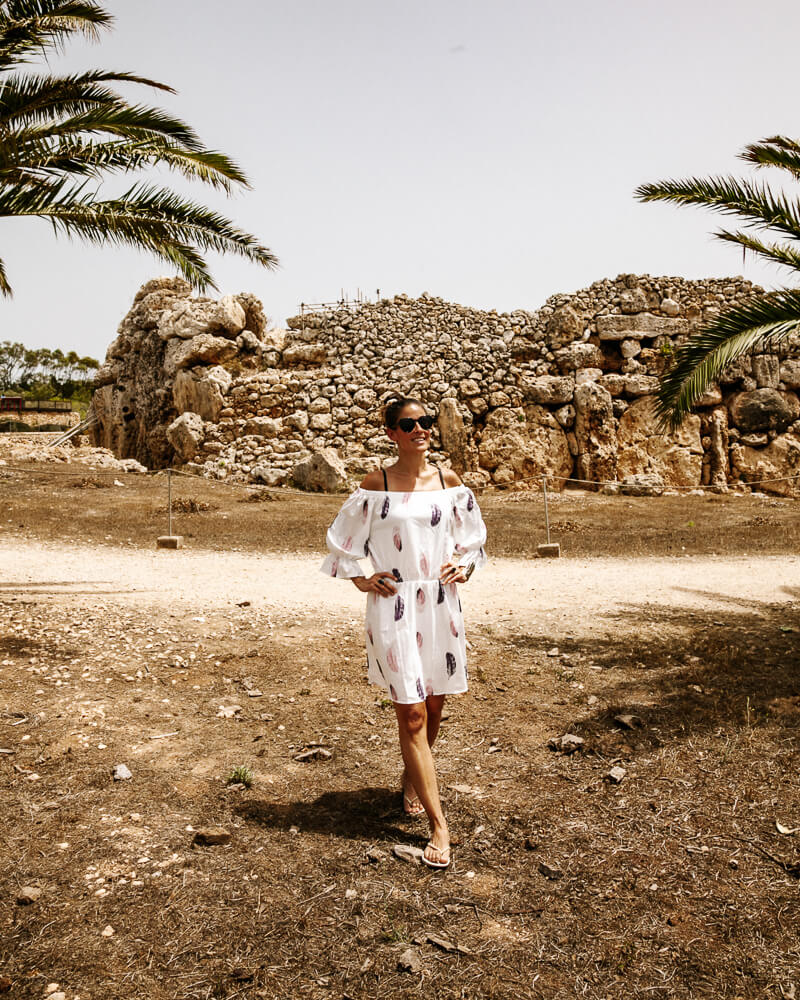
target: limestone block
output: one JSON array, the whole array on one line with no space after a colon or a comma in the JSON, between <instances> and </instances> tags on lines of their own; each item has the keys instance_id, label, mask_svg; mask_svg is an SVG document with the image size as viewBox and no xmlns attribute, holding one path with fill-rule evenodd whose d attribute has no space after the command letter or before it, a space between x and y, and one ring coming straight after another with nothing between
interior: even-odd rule
<instances>
[{"instance_id":1,"label":"limestone block","mask_svg":"<svg viewBox=\"0 0 800 1000\"><path fill-rule=\"evenodd\" d=\"M657 392L659 385L658 379L654 377L640 374L625 376L624 389L625 394L632 397L636 397L653 394Z\"/></svg>"},{"instance_id":2,"label":"limestone block","mask_svg":"<svg viewBox=\"0 0 800 1000\"><path fill-rule=\"evenodd\" d=\"M620 298L620 310L625 314L640 314L646 311L648 307L648 302L647 297L643 289L638 287L633 289L627 290L621 293Z\"/></svg>"},{"instance_id":3,"label":"limestone block","mask_svg":"<svg viewBox=\"0 0 800 1000\"><path fill-rule=\"evenodd\" d=\"M616 432L610 393L595 382L587 382L576 387L573 401L576 411L575 434L578 451L576 464L578 478L592 482L612 480L616 478Z\"/></svg>"},{"instance_id":4,"label":"limestone block","mask_svg":"<svg viewBox=\"0 0 800 1000\"><path fill-rule=\"evenodd\" d=\"M646 472L626 476L622 481L620 487L620 494L628 496L662 496L665 486L664 479L656 472Z\"/></svg>"},{"instance_id":5,"label":"limestone block","mask_svg":"<svg viewBox=\"0 0 800 1000\"><path fill-rule=\"evenodd\" d=\"M719 386L715 383L710 385L702 395L698 399L695 406L699 407L716 406L722 403L722 393Z\"/></svg>"},{"instance_id":6,"label":"limestone block","mask_svg":"<svg viewBox=\"0 0 800 1000\"><path fill-rule=\"evenodd\" d=\"M258 353L262 350L262 345L260 340L253 332L245 330L236 337L235 342L239 351L245 353Z\"/></svg>"},{"instance_id":7,"label":"limestone block","mask_svg":"<svg viewBox=\"0 0 800 1000\"><path fill-rule=\"evenodd\" d=\"M481 390L478 382L472 379L463 379L459 386L460 395L465 398L471 398L479 395Z\"/></svg>"},{"instance_id":8,"label":"limestone block","mask_svg":"<svg viewBox=\"0 0 800 1000\"><path fill-rule=\"evenodd\" d=\"M374 390L370 388L362 388L353 393L353 402L359 407L368 412L372 410L376 405L377 401L377 396Z\"/></svg>"},{"instance_id":9,"label":"limestone block","mask_svg":"<svg viewBox=\"0 0 800 1000\"><path fill-rule=\"evenodd\" d=\"M267 486L275 486L282 485L288 480L288 472L264 462L262 462L250 468L250 476L254 481L262 483Z\"/></svg>"},{"instance_id":10,"label":"limestone block","mask_svg":"<svg viewBox=\"0 0 800 1000\"><path fill-rule=\"evenodd\" d=\"M613 397L620 396L624 391L625 387L626 377L620 374L614 373L607 373L597 379L598 384L607 391Z\"/></svg>"},{"instance_id":11,"label":"limestone block","mask_svg":"<svg viewBox=\"0 0 800 1000\"><path fill-rule=\"evenodd\" d=\"M673 318L679 316L680 312L680 307L679 303L670 297L665 297L660 304L660 311L665 315Z\"/></svg>"},{"instance_id":12,"label":"limestone block","mask_svg":"<svg viewBox=\"0 0 800 1000\"><path fill-rule=\"evenodd\" d=\"M752 358L744 355L726 367L719 377L720 384L726 385L734 383L752 375ZM754 384L752 388L757 388Z\"/></svg>"},{"instance_id":13,"label":"limestone block","mask_svg":"<svg viewBox=\"0 0 800 1000\"><path fill-rule=\"evenodd\" d=\"M573 372L579 368L594 367L602 368L603 364L603 355L601 349L595 344L587 342L576 342L557 351L555 355L555 360L560 372L564 373Z\"/></svg>"},{"instance_id":14,"label":"limestone block","mask_svg":"<svg viewBox=\"0 0 800 1000\"><path fill-rule=\"evenodd\" d=\"M325 492L330 493L339 492L347 486L347 474L345 464L333 448L323 448L295 465L292 470L291 476L299 488L315 492Z\"/></svg>"},{"instance_id":15,"label":"limestone block","mask_svg":"<svg viewBox=\"0 0 800 1000\"><path fill-rule=\"evenodd\" d=\"M712 412L709 421L710 436L711 440L709 450L710 460L710 485L719 487L725 486L728 480L729 466L728 414L726 408L720 407Z\"/></svg>"},{"instance_id":16,"label":"limestone block","mask_svg":"<svg viewBox=\"0 0 800 1000\"><path fill-rule=\"evenodd\" d=\"M758 388L770 388L777 389L780 379L780 366L779 359L774 355L756 355L752 357L752 373Z\"/></svg>"},{"instance_id":17,"label":"limestone block","mask_svg":"<svg viewBox=\"0 0 800 1000\"><path fill-rule=\"evenodd\" d=\"M437 422L442 450L448 454L453 469L460 474L468 468L468 435L456 400L448 397L442 400L439 409Z\"/></svg>"},{"instance_id":18,"label":"limestone block","mask_svg":"<svg viewBox=\"0 0 800 1000\"><path fill-rule=\"evenodd\" d=\"M600 368L594 368L589 367L578 369L575 374L575 382L576 386L589 382L597 382L601 377L603 373Z\"/></svg>"},{"instance_id":19,"label":"limestone block","mask_svg":"<svg viewBox=\"0 0 800 1000\"><path fill-rule=\"evenodd\" d=\"M583 322L579 315L572 307L567 305L554 311L546 324L546 337L548 345L554 350L580 338L583 331Z\"/></svg>"},{"instance_id":20,"label":"limestone block","mask_svg":"<svg viewBox=\"0 0 800 1000\"><path fill-rule=\"evenodd\" d=\"M309 420L309 429L318 431L322 431L331 429L333 425L333 419L331 415L326 413L318 413L311 416Z\"/></svg>"},{"instance_id":21,"label":"limestone block","mask_svg":"<svg viewBox=\"0 0 800 1000\"><path fill-rule=\"evenodd\" d=\"M265 331L267 320L263 310L263 305L260 299L252 293L244 292L236 295L235 299L242 308L245 314L244 330L252 332L261 340L265 340Z\"/></svg>"},{"instance_id":22,"label":"limestone block","mask_svg":"<svg viewBox=\"0 0 800 1000\"><path fill-rule=\"evenodd\" d=\"M559 405L571 402L575 387L575 380L570 377L548 376L539 377L524 383L522 387L525 400L529 402L541 405Z\"/></svg>"},{"instance_id":23,"label":"limestone block","mask_svg":"<svg viewBox=\"0 0 800 1000\"><path fill-rule=\"evenodd\" d=\"M743 433L773 430L782 432L795 420L800 409L797 396L792 393L781 393L769 387L734 394L728 401L728 406L731 422Z\"/></svg>"},{"instance_id":24,"label":"limestone block","mask_svg":"<svg viewBox=\"0 0 800 1000\"><path fill-rule=\"evenodd\" d=\"M506 406L508 406L510 402L510 398L507 393L499 390L490 394L489 401L490 407L495 408Z\"/></svg>"},{"instance_id":25,"label":"limestone block","mask_svg":"<svg viewBox=\"0 0 800 1000\"><path fill-rule=\"evenodd\" d=\"M505 485L514 480L539 476L543 474L566 478L571 474L572 460L564 431L551 414L536 404L528 404L523 408L500 408L491 412L486 421L479 448L479 465L492 473L493 480L499 485ZM564 480L560 479L553 485L557 490L562 488Z\"/></svg>"},{"instance_id":26,"label":"limestone block","mask_svg":"<svg viewBox=\"0 0 800 1000\"><path fill-rule=\"evenodd\" d=\"M472 413L476 416L481 417L488 412L488 404L483 397L480 396L467 400L467 406Z\"/></svg>"},{"instance_id":27,"label":"limestone block","mask_svg":"<svg viewBox=\"0 0 800 1000\"><path fill-rule=\"evenodd\" d=\"M278 436L282 429L282 420L270 418L265 416L258 416L248 420L245 426L245 434L250 435L256 435L265 438L270 439Z\"/></svg>"},{"instance_id":28,"label":"limestone block","mask_svg":"<svg viewBox=\"0 0 800 1000\"><path fill-rule=\"evenodd\" d=\"M176 338L168 342L164 357L163 367L166 375L173 375L179 370L201 363L217 365L232 359L237 353L236 343L226 338L218 337L207 334L202 334L187 341Z\"/></svg>"},{"instance_id":29,"label":"limestone block","mask_svg":"<svg viewBox=\"0 0 800 1000\"><path fill-rule=\"evenodd\" d=\"M662 435L651 399L645 397L633 402L619 420L617 466L619 478L650 473L658 474L667 486L699 486L701 479L703 450L700 432L701 428L701 418L694 414L689 415L678 430L670 435Z\"/></svg>"},{"instance_id":30,"label":"limestone block","mask_svg":"<svg viewBox=\"0 0 800 1000\"><path fill-rule=\"evenodd\" d=\"M228 337L236 337L244 328L246 317L244 309L233 296L224 296L218 301L207 299L183 299L161 317L158 326L158 335L166 341L172 338L189 339L206 334L217 334Z\"/></svg>"},{"instance_id":31,"label":"limestone block","mask_svg":"<svg viewBox=\"0 0 800 1000\"><path fill-rule=\"evenodd\" d=\"M168 440L181 460L185 462L190 461L197 452L204 439L204 430L202 417L196 413L186 412L177 417L167 428L166 435Z\"/></svg>"},{"instance_id":32,"label":"limestone block","mask_svg":"<svg viewBox=\"0 0 800 1000\"><path fill-rule=\"evenodd\" d=\"M763 447L767 445L769 441L768 433L749 433L741 436L740 440L741 444L751 448Z\"/></svg>"},{"instance_id":33,"label":"limestone block","mask_svg":"<svg viewBox=\"0 0 800 1000\"><path fill-rule=\"evenodd\" d=\"M745 446L740 443L733 445L730 450L731 464L733 468L745 482L759 482L758 490L782 496L793 497L800 497L800 479L788 479L784 477L800 476L800 438L793 434L789 433L777 437L764 448L755 449ZM761 481L779 479L784 481L766 482Z\"/></svg>"},{"instance_id":34,"label":"limestone block","mask_svg":"<svg viewBox=\"0 0 800 1000\"><path fill-rule=\"evenodd\" d=\"M791 358L785 360L780 364L779 375L780 379L788 389L800 389L800 359Z\"/></svg>"},{"instance_id":35,"label":"limestone block","mask_svg":"<svg viewBox=\"0 0 800 1000\"><path fill-rule=\"evenodd\" d=\"M574 406L572 404L568 404L554 411L554 416L558 422L564 429L568 429L573 426L576 414Z\"/></svg>"},{"instance_id":36,"label":"limestone block","mask_svg":"<svg viewBox=\"0 0 800 1000\"><path fill-rule=\"evenodd\" d=\"M329 400L323 397L318 397L309 404L308 409L308 414L328 413L331 409L331 404Z\"/></svg>"},{"instance_id":37,"label":"limestone block","mask_svg":"<svg viewBox=\"0 0 800 1000\"><path fill-rule=\"evenodd\" d=\"M283 350L281 354L281 360L286 366L317 365L323 364L327 359L327 350L324 344L315 343L313 344L293 344Z\"/></svg>"},{"instance_id":38,"label":"limestone block","mask_svg":"<svg viewBox=\"0 0 800 1000\"><path fill-rule=\"evenodd\" d=\"M642 349L639 341L631 339L621 341L620 350L623 358L633 358L640 354Z\"/></svg>"},{"instance_id":39,"label":"limestone block","mask_svg":"<svg viewBox=\"0 0 800 1000\"><path fill-rule=\"evenodd\" d=\"M285 426L292 428L301 432L305 432L308 428L309 424L309 419L308 414L304 411L299 410L291 413L283 418L283 422Z\"/></svg>"},{"instance_id":40,"label":"limestone block","mask_svg":"<svg viewBox=\"0 0 800 1000\"><path fill-rule=\"evenodd\" d=\"M597 316L596 321L597 331L601 340L620 340L650 338L664 335L671 338L686 336L691 330L691 323L687 320L654 315L647 311L632 315L620 315L614 314Z\"/></svg>"},{"instance_id":41,"label":"limestone block","mask_svg":"<svg viewBox=\"0 0 800 1000\"><path fill-rule=\"evenodd\" d=\"M100 388L100 387L113 384L118 381L122 372L122 366L118 360L108 360L98 368L92 380L93 388Z\"/></svg>"},{"instance_id":42,"label":"limestone block","mask_svg":"<svg viewBox=\"0 0 800 1000\"><path fill-rule=\"evenodd\" d=\"M177 373L173 383L172 391L174 406L178 413L191 412L199 414L205 420L216 423L224 406L224 400L218 381L205 377L203 368L190 371L182 370Z\"/></svg>"}]
</instances>

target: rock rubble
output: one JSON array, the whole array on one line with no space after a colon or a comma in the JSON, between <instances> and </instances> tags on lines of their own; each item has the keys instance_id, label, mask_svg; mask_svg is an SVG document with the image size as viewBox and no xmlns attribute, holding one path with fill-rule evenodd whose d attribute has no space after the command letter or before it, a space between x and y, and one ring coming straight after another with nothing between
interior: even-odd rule
<instances>
[{"instance_id":1,"label":"rock rubble","mask_svg":"<svg viewBox=\"0 0 800 1000\"><path fill-rule=\"evenodd\" d=\"M154 468L177 464L213 477L278 484L293 482L311 489L344 490L393 452L380 424L380 404L391 392L404 391L440 413L432 441L433 461L454 467L471 486L508 486L550 475L557 490L568 477L599 484L611 480L653 481L667 487L715 486L795 475L800 469L800 360L793 342L784 356L766 353L731 365L676 434L660 434L651 399L675 349L706 320L761 291L743 278L692 280L621 274L571 295L553 295L540 310L505 313L467 308L424 293L418 300L402 295L353 307L342 305L289 319L287 330L268 330L261 303L248 292L218 300L193 296L182 279L155 278L140 289L97 376L95 442ZM796 482L782 482L764 487L787 496L800 493Z\"/></svg>"}]
</instances>

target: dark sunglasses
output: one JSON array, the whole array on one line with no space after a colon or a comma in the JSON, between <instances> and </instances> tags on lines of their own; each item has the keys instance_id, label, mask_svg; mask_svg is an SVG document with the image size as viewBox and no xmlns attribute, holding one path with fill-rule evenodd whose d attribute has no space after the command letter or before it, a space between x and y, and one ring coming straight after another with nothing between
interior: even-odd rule
<instances>
[{"instance_id":1,"label":"dark sunglasses","mask_svg":"<svg viewBox=\"0 0 800 1000\"><path fill-rule=\"evenodd\" d=\"M407 417L398 419L396 426L405 433L411 433L418 424L421 429L427 431L431 429L434 423L434 417L430 415L426 414L417 419Z\"/></svg>"}]
</instances>

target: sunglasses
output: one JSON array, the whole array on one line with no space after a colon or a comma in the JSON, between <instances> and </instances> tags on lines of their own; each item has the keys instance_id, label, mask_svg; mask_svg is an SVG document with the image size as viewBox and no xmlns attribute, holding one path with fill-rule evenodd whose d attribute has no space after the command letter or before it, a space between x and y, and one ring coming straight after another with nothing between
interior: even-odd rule
<instances>
[{"instance_id":1,"label":"sunglasses","mask_svg":"<svg viewBox=\"0 0 800 1000\"><path fill-rule=\"evenodd\" d=\"M434 417L430 415L426 414L417 419L408 417L398 419L396 426L405 433L411 433L418 424L421 429L427 431L431 429L434 423Z\"/></svg>"}]
</instances>

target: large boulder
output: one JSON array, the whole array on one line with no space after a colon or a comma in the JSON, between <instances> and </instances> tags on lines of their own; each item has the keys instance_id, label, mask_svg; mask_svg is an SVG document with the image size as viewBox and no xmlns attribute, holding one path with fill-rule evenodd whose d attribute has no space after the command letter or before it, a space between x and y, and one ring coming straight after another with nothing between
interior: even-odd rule
<instances>
[{"instance_id":1,"label":"large boulder","mask_svg":"<svg viewBox=\"0 0 800 1000\"><path fill-rule=\"evenodd\" d=\"M172 391L175 408L179 414L188 411L199 414L206 421L216 422L225 403L224 396L231 384L231 375L223 368L217 366L208 369L200 368L179 371L174 379Z\"/></svg>"},{"instance_id":2,"label":"large boulder","mask_svg":"<svg viewBox=\"0 0 800 1000\"><path fill-rule=\"evenodd\" d=\"M551 349L554 350L579 339L583 332L583 320L571 306L567 305L555 310L548 320L546 327L546 340Z\"/></svg>"},{"instance_id":3,"label":"large boulder","mask_svg":"<svg viewBox=\"0 0 800 1000\"><path fill-rule=\"evenodd\" d=\"M166 431L167 438L178 456L184 462L190 462L197 452L204 439L204 426L202 417L196 413L187 412L180 415L169 425Z\"/></svg>"},{"instance_id":4,"label":"large boulder","mask_svg":"<svg viewBox=\"0 0 800 1000\"><path fill-rule=\"evenodd\" d=\"M576 461L577 478L590 482L613 481L616 477L616 431L611 394L596 382L585 382L575 388L573 403L576 413L574 432L577 452Z\"/></svg>"},{"instance_id":5,"label":"large boulder","mask_svg":"<svg viewBox=\"0 0 800 1000\"><path fill-rule=\"evenodd\" d=\"M800 476L800 438L790 433L775 438L766 448L753 448L737 444L731 445L730 454L732 468L745 482L757 484L759 490L782 496L793 497L800 497L800 479L790 477Z\"/></svg>"},{"instance_id":6,"label":"large boulder","mask_svg":"<svg viewBox=\"0 0 800 1000\"><path fill-rule=\"evenodd\" d=\"M162 316L158 325L158 335L165 340L177 338L188 340L204 334L215 334L227 337L235 337L244 330L247 318L244 308L236 298L229 295L217 300L199 298L180 301L169 311Z\"/></svg>"},{"instance_id":7,"label":"large boulder","mask_svg":"<svg viewBox=\"0 0 800 1000\"><path fill-rule=\"evenodd\" d=\"M756 432L773 430L781 433L795 420L800 412L800 403L794 393L780 392L772 388L765 387L734 394L728 402L731 423L740 431L745 434Z\"/></svg>"},{"instance_id":8,"label":"large boulder","mask_svg":"<svg viewBox=\"0 0 800 1000\"><path fill-rule=\"evenodd\" d=\"M571 377L548 376L544 375L533 379L523 384L523 392L525 400L540 405L562 405L571 402L575 386L575 380Z\"/></svg>"},{"instance_id":9,"label":"large boulder","mask_svg":"<svg viewBox=\"0 0 800 1000\"><path fill-rule=\"evenodd\" d=\"M710 450L710 484L715 487L725 487L728 481L729 469L729 452L728 413L726 408L720 406L712 412L709 422Z\"/></svg>"},{"instance_id":10,"label":"large boulder","mask_svg":"<svg viewBox=\"0 0 800 1000\"><path fill-rule=\"evenodd\" d=\"M292 479L299 488L315 492L335 493L347 488L347 474L345 465L334 448L323 448L295 465L292 470Z\"/></svg>"},{"instance_id":11,"label":"large boulder","mask_svg":"<svg viewBox=\"0 0 800 1000\"><path fill-rule=\"evenodd\" d=\"M468 468L469 460L469 441L463 418L455 399L448 397L441 401L438 414L438 428L442 450L448 454L452 468L461 475Z\"/></svg>"},{"instance_id":12,"label":"large boulder","mask_svg":"<svg viewBox=\"0 0 800 1000\"><path fill-rule=\"evenodd\" d=\"M620 479L647 474L655 474L668 486L699 486L701 481L703 450L701 436L701 421L699 416L693 414L688 416L677 431L669 435L661 433L651 398L641 398L630 405L620 418L617 434L618 451L617 458L617 469Z\"/></svg>"},{"instance_id":13,"label":"large boulder","mask_svg":"<svg viewBox=\"0 0 800 1000\"><path fill-rule=\"evenodd\" d=\"M199 335L188 341L175 338L169 341L164 357L163 367L166 375L174 375L176 371L199 364L218 365L230 360L237 355L237 344L228 338L214 336L208 333Z\"/></svg>"},{"instance_id":14,"label":"large boulder","mask_svg":"<svg viewBox=\"0 0 800 1000\"><path fill-rule=\"evenodd\" d=\"M493 481L499 485L507 485L519 479L535 479L544 474L555 477L552 486L561 490L564 480L571 475L572 461L566 434L552 414L535 404L528 404L523 408L502 407L491 412L486 421L479 448L479 465L491 473Z\"/></svg>"}]
</instances>

